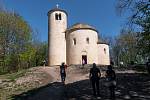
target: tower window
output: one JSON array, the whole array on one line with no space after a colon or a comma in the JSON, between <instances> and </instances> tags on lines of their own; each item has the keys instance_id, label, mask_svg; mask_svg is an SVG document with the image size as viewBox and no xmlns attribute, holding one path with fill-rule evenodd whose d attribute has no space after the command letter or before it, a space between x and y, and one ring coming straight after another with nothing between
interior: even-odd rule
<instances>
[{"instance_id":1,"label":"tower window","mask_svg":"<svg viewBox=\"0 0 150 100\"><path fill-rule=\"evenodd\" d=\"M76 45L76 38L73 38L73 45Z\"/></svg>"},{"instance_id":2,"label":"tower window","mask_svg":"<svg viewBox=\"0 0 150 100\"><path fill-rule=\"evenodd\" d=\"M59 14L59 20L61 20L61 14Z\"/></svg>"},{"instance_id":3,"label":"tower window","mask_svg":"<svg viewBox=\"0 0 150 100\"><path fill-rule=\"evenodd\" d=\"M60 13L58 14L57 12L55 15L55 20L61 20L62 18L60 17L62 17Z\"/></svg>"},{"instance_id":4,"label":"tower window","mask_svg":"<svg viewBox=\"0 0 150 100\"><path fill-rule=\"evenodd\" d=\"M55 17L56 18L54 19L59 20L59 16L56 12Z\"/></svg>"},{"instance_id":5,"label":"tower window","mask_svg":"<svg viewBox=\"0 0 150 100\"><path fill-rule=\"evenodd\" d=\"M106 55L106 49L104 47L104 52Z\"/></svg>"},{"instance_id":6,"label":"tower window","mask_svg":"<svg viewBox=\"0 0 150 100\"><path fill-rule=\"evenodd\" d=\"M86 43L89 44L89 38L86 38Z\"/></svg>"}]
</instances>

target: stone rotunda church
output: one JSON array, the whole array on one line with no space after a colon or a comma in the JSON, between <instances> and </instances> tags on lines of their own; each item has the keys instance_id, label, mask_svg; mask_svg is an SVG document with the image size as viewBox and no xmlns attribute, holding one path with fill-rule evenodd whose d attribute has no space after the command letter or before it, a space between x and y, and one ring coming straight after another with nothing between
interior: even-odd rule
<instances>
[{"instance_id":1,"label":"stone rotunda church","mask_svg":"<svg viewBox=\"0 0 150 100\"><path fill-rule=\"evenodd\" d=\"M59 65L63 62L64 62L69 65L77 65L85 63L86 64L90 64L95 63L101 65L109 65L110 63L109 50L109 46L105 43L101 42L101 40L99 37L98 31L93 27L89 25L80 23L75 24L72 26L68 28L67 25L67 17L68 15L66 11L58 8L58 7L53 9L48 12L48 44L49 48L48 52L48 66Z\"/></svg>"}]
</instances>

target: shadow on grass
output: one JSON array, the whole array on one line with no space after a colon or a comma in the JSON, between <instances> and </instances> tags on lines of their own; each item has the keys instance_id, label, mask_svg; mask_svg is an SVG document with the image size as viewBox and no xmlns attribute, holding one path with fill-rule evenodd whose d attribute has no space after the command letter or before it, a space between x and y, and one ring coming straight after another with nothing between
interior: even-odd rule
<instances>
[{"instance_id":1,"label":"shadow on grass","mask_svg":"<svg viewBox=\"0 0 150 100\"><path fill-rule=\"evenodd\" d=\"M88 80L83 80L81 81L80 81L72 83L65 85L62 84L57 82L50 84L47 85L43 87L26 92L19 95L13 96L14 100L97 100L98 98L93 97L92 94L92 89L90 85L90 81ZM128 99L133 100L150 100L150 76L149 76L146 74L133 74L125 73L123 74L117 74L117 79L116 96L116 100L124 100ZM104 85L105 83L105 79L101 79L100 82L100 86L101 100L104 100L109 98L109 93L108 88Z\"/></svg>"}]
</instances>

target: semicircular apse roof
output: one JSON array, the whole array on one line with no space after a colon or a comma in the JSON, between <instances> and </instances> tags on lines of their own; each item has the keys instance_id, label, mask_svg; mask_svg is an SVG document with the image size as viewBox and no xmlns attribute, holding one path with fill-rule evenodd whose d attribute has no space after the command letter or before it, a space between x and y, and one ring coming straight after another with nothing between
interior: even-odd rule
<instances>
[{"instance_id":1,"label":"semicircular apse roof","mask_svg":"<svg viewBox=\"0 0 150 100\"><path fill-rule=\"evenodd\" d=\"M76 24L75 24L66 30L66 32L70 32L69 33L76 30L85 29L93 30L97 32L98 32L94 27L87 24L78 23Z\"/></svg>"}]
</instances>

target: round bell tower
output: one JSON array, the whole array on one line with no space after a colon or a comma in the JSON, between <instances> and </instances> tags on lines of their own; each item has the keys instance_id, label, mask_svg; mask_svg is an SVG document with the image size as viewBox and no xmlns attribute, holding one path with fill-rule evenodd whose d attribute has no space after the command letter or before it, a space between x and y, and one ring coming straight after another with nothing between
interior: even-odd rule
<instances>
[{"instance_id":1,"label":"round bell tower","mask_svg":"<svg viewBox=\"0 0 150 100\"><path fill-rule=\"evenodd\" d=\"M65 32L67 28L67 15L66 11L63 10L58 8L58 5L57 7L53 9L48 12L48 50L49 48L48 53L48 66L59 65L63 62L67 63L66 62L66 43Z\"/></svg>"}]
</instances>

